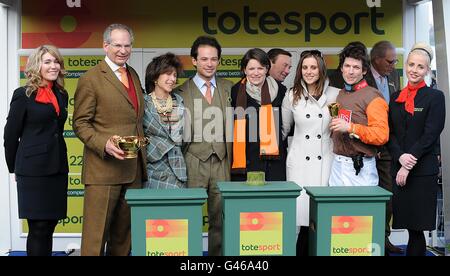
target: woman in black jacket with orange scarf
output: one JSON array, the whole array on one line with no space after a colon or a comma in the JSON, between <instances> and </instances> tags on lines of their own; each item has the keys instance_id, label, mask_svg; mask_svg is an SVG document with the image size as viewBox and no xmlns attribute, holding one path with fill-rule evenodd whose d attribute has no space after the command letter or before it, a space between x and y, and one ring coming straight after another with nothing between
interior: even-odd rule
<instances>
[{"instance_id":1,"label":"woman in black jacket with orange scarf","mask_svg":"<svg viewBox=\"0 0 450 276\"><path fill-rule=\"evenodd\" d=\"M439 166L435 149L444 126L445 118L445 105L444 94L440 91L427 87L423 79L430 71L430 64L433 57L433 51L430 46L423 43L418 43L412 49L408 56L405 67L408 80L408 85L403 90L392 95L389 108L389 117L390 137L388 146L393 162L392 170L394 183L393 192L393 229L408 229L409 239L406 254L412 256L424 256L426 252L426 245L423 230L434 230L436 226L436 210Z\"/></svg>"},{"instance_id":2,"label":"woman in black jacket with orange scarf","mask_svg":"<svg viewBox=\"0 0 450 276\"><path fill-rule=\"evenodd\" d=\"M264 171L266 181L282 181L286 180L286 157L287 153L285 143L282 139L281 128L282 123L281 110L282 102L286 92L286 88L266 73L270 70L270 60L265 52L257 47L249 50L243 57L241 63L241 70L244 72L245 76L240 82L233 86L231 93L232 105L235 109L233 152L233 158L231 174L231 180L236 181L246 181L246 172L255 171Z\"/></svg>"}]
</instances>

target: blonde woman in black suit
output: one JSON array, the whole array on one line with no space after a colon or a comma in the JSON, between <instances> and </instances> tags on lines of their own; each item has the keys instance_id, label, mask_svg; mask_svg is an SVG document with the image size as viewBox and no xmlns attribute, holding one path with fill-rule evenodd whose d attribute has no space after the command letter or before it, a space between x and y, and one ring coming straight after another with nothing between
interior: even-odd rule
<instances>
[{"instance_id":1,"label":"blonde woman in black suit","mask_svg":"<svg viewBox=\"0 0 450 276\"><path fill-rule=\"evenodd\" d=\"M433 50L429 45L422 43L416 43L409 54L405 66L408 83L404 89L392 95L389 108L389 120L390 136L388 147L392 157L393 189L393 229L408 229L409 237L406 255L413 256L424 256L426 252L426 244L423 230L434 230L436 226L436 211L439 167L437 155L435 151L440 135L444 127L445 117L445 104L443 92L429 87L425 84L424 77L431 72L430 66L433 55Z\"/></svg>"},{"instance_id":2,"label":"blonde woman in black suit","mask_svg":"<svg viewBox=\"0 0 450 276\"><path fill-rule=\"evenodd\" d=\"M27 80L26 85L15 90L11 101L9 113L4 131L4 139L5 155L9 171L15 174L17 183L19 218L27 219L29 229L26 248L28 256L50 256L52 252L52 236L59 219L65 218L67 214L67 193L68 173L67 150L63 135L64 126L67 116L68 95L64 88L64 61L57 48L49 45L43 45L34 50L28 59L25 72Z\"/></svg>"}]
</instances>

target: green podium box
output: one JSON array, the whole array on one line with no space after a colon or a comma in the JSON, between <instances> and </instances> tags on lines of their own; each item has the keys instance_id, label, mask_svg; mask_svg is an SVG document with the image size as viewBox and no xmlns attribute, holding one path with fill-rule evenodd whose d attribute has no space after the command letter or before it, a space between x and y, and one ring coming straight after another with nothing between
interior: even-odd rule
<instances>
[{"instance_id":1,"label":"green podium box","mask_svg":"<svg viewBox=\"0 0 450 276\"><path fill-rule=\"evenodd\" d=\"M207 197L206 190L202 188L194 188L192 189L129 189L126 194L125 197L131 209L132 251L132 256L202 256L203 251L202 240L202 206L205 202Z\"/></svg>"},{"instance_id":2,"label":"green podium box","mask_svg":"<svg viewBox=\"0 0 450 276\"><path fill-rule=\"evenodd\" d=\"M261 186L253 186L249 185L244 182L218 182L218 186L222 196L223 202L223 256L229 256L282 255L293 256L296 252L296 199L300 194L301 188L293 182L266 182L266 184Z\"/></svg>"},{"instance_id":3,"label":"green podium box","mask_svg":"<svg viewBox=\"0 0 450 276\"><path fill-rule=\"evenodd\" d=\"M313 256L380 256L384 255L385 240L385 215L386 203L392 195L390 192L377 186L373 187L362 186L364 187L305 187L306 192L310 197L310 217L309 240L309 254Z\"/></svg>"}]
</instances>

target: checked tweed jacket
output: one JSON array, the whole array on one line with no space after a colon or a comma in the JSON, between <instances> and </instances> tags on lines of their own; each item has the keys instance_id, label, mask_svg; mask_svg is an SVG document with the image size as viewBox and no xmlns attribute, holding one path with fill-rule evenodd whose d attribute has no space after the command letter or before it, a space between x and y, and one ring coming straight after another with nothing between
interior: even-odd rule
<instances>
[{"instance_id":1,"label":"checked tweed jacket","mask_svg":"<svg viewBox=\"0 0 450 276\"><path fill-rule=\"evenodd\" d=\"M144 187L156 189L164 189L185 188L187 179L186 166L181 148L182 142L184 119L184 110L185 110L181 96L175 94L171 94L176 103L176 107L172 110L172 116L178 116L179 121L172 124L169 129L169 125L163 122L154 105L149 95L144 95L145 105L145 111L143 121L144 132L145 136L149 138L150 142L147 146L147 153L146 157L147 161L148 182L144 183Z\"/></svg>"}]
</instances>

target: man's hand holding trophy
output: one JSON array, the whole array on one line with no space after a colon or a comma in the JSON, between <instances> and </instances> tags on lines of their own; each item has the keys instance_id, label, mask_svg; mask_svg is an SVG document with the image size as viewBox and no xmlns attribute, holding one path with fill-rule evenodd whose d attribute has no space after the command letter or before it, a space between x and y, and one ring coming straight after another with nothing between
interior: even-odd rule
<instances>
[{"instance_id":1,"label":"man's hand holding trophy","mask_svg":"<svg viewBox=\"0 0 450 276\"><path fill-rule=\"evenodd\" d=\"M123 136L113 135L107 142L105 149L106 153L120 160L137 158L138 151L143 147L149 144L149 140L147 137L131 136Z\"/></svg>"},{"instance_id":2,"label":"man's hand holding trophy","mask_svg":"<svg viewBox=\"0 0 450 276\"><path fill-rule=\"evenodd\" d=\"M332 133L336 131L338 132L345 133L349 133L350 138L354 138L359 139L359 136L355 133L354 129L354 125L351 122L351 111L343 110L341 116L340 111L341 107L339 103L332 103L328 105L329 112L331 117L332 117L332 120L330 124L330 129Z\"/></svg>"}]
</instances>

